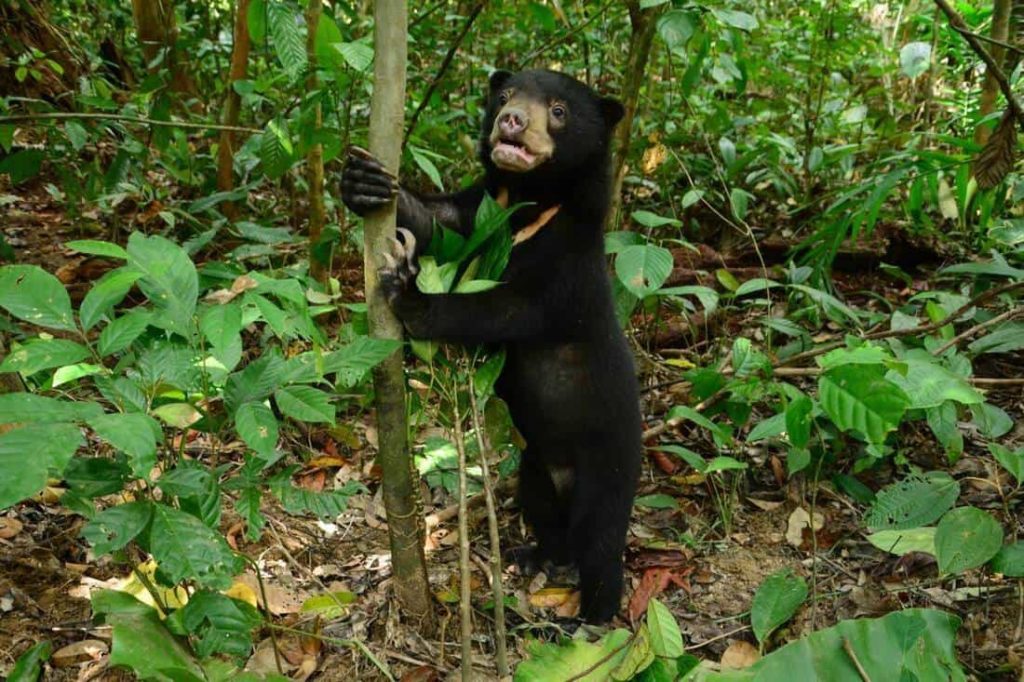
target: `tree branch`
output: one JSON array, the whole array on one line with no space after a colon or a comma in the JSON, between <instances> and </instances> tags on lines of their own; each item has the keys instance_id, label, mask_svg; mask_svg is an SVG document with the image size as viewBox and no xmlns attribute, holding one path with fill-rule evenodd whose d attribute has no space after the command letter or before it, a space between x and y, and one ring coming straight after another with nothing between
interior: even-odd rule
<instances>
[{"instance_id":1,"label":"tree branch","mask_svg":"<svg viewBox=\"0 0 1024 682\"><path fill-rule=\"evenodd\" d=\"M80 119L87 120L106 120L136 123L144 125L218 131L239 132L253 134L262 134L264 130L242 126L211 123L200 123L166 120L159 120L142 117L115 114L95 113L61 112L50 112L48 113L31 113L0 116L0 124L11 123L33 123L37 121L50 120Z\"/></svg>"}]
</instances>

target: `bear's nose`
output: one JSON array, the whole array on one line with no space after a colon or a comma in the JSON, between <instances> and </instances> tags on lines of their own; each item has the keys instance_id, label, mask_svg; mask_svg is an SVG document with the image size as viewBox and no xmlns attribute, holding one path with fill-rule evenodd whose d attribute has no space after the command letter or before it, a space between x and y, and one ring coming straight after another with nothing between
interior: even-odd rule
<instances>
[{"instance_id":1,"label":"bear's nose","mask_svg":"<svg viewBox=\"0 0 1024 682\"><path fill-rule=\"evenodd\" d=\"M498 121L500 130L504 135L514 136L523 132L527 127L529 123L529 119L527 113L521 109L511 108L507 108L500 113Z\"/></svg>"}]
</instances>

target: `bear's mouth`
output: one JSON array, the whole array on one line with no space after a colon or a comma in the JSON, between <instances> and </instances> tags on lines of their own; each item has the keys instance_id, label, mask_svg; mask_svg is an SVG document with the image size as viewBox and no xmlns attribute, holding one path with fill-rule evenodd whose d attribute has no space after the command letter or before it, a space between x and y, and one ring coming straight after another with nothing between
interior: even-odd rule
<instances>
[{"instance_id":1,"label":"bear's mouth","mask_svg":"<svg viewBox=\"0 0 1024 682\"><path fill-rule=\"evenodd\" d=\"M516 172L522 172L531 170L539 165L546 159L546 155L534 152L522 141L509 138L499 138L493 145L491 152L491 159L500 169Z\"/></svg>"}]
</instances>

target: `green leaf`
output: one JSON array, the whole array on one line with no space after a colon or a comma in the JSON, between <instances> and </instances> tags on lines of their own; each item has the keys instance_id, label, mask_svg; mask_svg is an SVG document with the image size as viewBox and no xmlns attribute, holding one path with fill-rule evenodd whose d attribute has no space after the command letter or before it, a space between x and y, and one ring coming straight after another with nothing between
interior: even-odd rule
<instances>
[{"instance_id":1,"label":"green leaf","mask_svg":"<svg viewBox=\"0 0 1024 682\"><path fill-rule=\"evenodd\" d=\"M935 537L936 556L940 572L944 574L958 574L986 563L998 553L1002 545L1003 537L1003 528L990 513L968 506L955 509L947 513L938 524Z\"/></svg>"},{"instance_id":2,"label":"green leaf","mask_svg":"<svg viewBox=\"0 0 1024 682\"><path fill-rule=\"evenodd\" d=\"M879 346L868 344L850 348L839 348L829 352L817 358L817 362L822 369L827 370L843 365L855 364L860 365L881 365L892 360L892 355L885 349Z\"/></svg>"},{"instance_id":3,"label":"green leaf","mask_svg":"<svg viewBox=\"0 0 1024 682\"><path fill-rule=\"evenodd\" d=\"M352 387L365 377L369 371L401 347L401 342L391 339L381 339L364 336L357 336L351 343L323 356L323 370L325 374L336 373L338 383L345 387Z\"/></svg>"},{"instance_id":4,"label":"green leaf","mask_svg":"<svg viewBox=\"0 0 1024 682\"><path fill-rule=\"evenodd\" d=\"M198 293L198 276L194 265L185 250L162 236L147 236L136 232L129 237L127 251L129 255L129 263L144 274L137 284L151 302L158 313L150 322L164 329L175 332L188 339L192 337L193 321Z\"/></svg>"},{"instance_id":5,"label":"green leaf","mask_svg":"<svg viewBox=\"0 0 1024 682\"><path fill-rule=\"evenodd\" d=\"M200 317L200 330L211 346L215 358L229 371L233 369L240 362L242 354L242 343L240 333L242 326L242 319L241 306L233 301L222 305L214 305L204 310Z\"/></svg>"},{"instance_id":6,"label":"green leaf","mask_svg":"<svg viewBox=\"0 0 1024 682\"><path fill-rule=\"evenodd\" d=\"M649 631L646 625L642 624L636 631L624 654L610 674L611 680L634 680L639 673L649 667L655 660L655 655L652 649Z\"/></svg>"},{"instance_id":7,"label":"green leaf","mask_svg":"<svg viewBox=\"0 0 1024 682\"><path fill-rule=\"evenodd\" d=\"M637 497L634 502L635 506L657 509L675 509L679 508L678 500L666 494L651 494Z\"/></svg>"},{"instance_id":8,"label":"green leaf","mask_svg":"<svg viewBox=\"0 0 1024 682\"><path fill-rule=\"evenodd\" d=\"M779 413L761 421L754 426L750 431L747 437L747 442L753 443L771 438L780 437L787 429L785 413Z\"/></svg>"},{"instance_id":9,"label":"green leaf","mask_svg":"<svg viewBox=\"0 0 1024 682\"><path fill-rule=\"evenodd\" d=\"M9 174L12 185L16 185L38 174L45 156L43 151L39 149L24 149L0 159L0 174Z\"/></svg>"},{"instance_id":10,"label":"green leaf","mask_svg":"<svg viewBox=\"0 0 1024 682\"><path fill-rule=\"evenodd\" d=\"M129 456L132 470L136 477L148 480L150 472L156 464L156 448L158 439L162 438L162 428L151 416L139 413L112 413L90 419L88 424L102 439Z\"/></svg>"},{"instance_id":11,"label":"green leaf","mask_svg":"<svg viewBox=\"0 0 1024 682\"><path fill-rule=\"evenodd\" d=\"M248 28L251 39L253 43L260 43L264 42L266 38L267 18L266 0L251 0L248 8L247 17Z\"/></svg>"},{"instance_id":12,"label":"green leaf","mask_svg":"<svg viewBox=\"0 0 1024 682\"><path fill-rule=\"evenodd\" d=\"M952 508L959 496L960 484L947 473L935 471L921 476L911 475L898 482L889 485L878 492L873 503L865 514L864 524L871 530L898 530L911 529L928 525L936 521Z\"/></svg>"},{"instance_id":13,"label":"green leaf","mask_svg":"<svg viewBox=\"0 0 1024 682\"><path fill-rule=\"evenodd\" d=\"M1013 322L1002 325L992 332L972 342L968 347L969 351L974 354L997 353L1009 353L1024 349L1024 323Z\"/></svg>"},{"instance_id":14,"label":"green leaf","mask_svg":"<svg viewBox=\"0 0 1024 682\"><path fill-rule=\"evenodd\" d=\"M327 14L321 14L317 22L314 44L315 56L319 66L335 70L341 69L345 62L339 51L336 49L336 45L343 42L343 36L333 18Z\"/></svg>"},{"instance_id":15,"label":"green leaf","mask_svg":"<svg viewBox=\"0 0 1024 682\"><path fill-rule=\"evenodd\" d=\"M732 440L732 434L730 429L726 426L714 422L692 408L684 405L677 405L670 409L667 415L667 419L685 419L693 422L699 426L706 428L711 432L715 443L721 446L729 444Z\"/></svg>"},{"instance_id":16,"label":"green leaf","mask_svg":"<svg viewBox=\"0 0 1024 682\"><path fill-rule=\"evenodd\" d=\"M274 392L275 401L283 414L299 421L314 423L320 422L333 424L335 419L335 409L330 401L330 397L327 393L308 386L286 386Z\"/></svg>"},{"instance_id":17,"label":"green leaf","mask_svg":"<svg viewBox=\"0 0 1024 682\"><path fill-rule=\"evenodd\" d=\"M753 348L751 341L744 337L738 337L733 341L732 356L732 363L735 376L741 379L754 375L760 372L768 373L772 367L768 358L758 350Z\"/></svg>"},{"instance_id":18,"label":"green leaf","mask_svg":"<svg viewBox=\"0 0 1024 682\"><path fill-rule=\"evenodd\" d=\"M683 10L671 9L658 18L656 29L670 51L680 47L684 47L693 35L698 21L692 12Z\"/></svg>"},{"instance_id":19,"label":"green leaf","mask_svg":"<svg viewBox=\"0 0 1024 682\"><path fill-rule=\"evenodd\" d=\"M123 667L131 669L139 679L163 682L192 682L206 679L201 667L185 647L165 626L156 610L149 607L126 593L107 590L92 593L93 611L105 614L105 620L112 628L112 642L109 663L110 667Z\"/></svg>"},{"instance_id":20,"label":"green leaf","mask_svg":"<svg viewBox=\"0 0 1024 682\"><path fill-rule=\"evenodd\" d=\"M10 265L0 267L0 308L6 309L12 316L30 323L49 328L66 331L75 331L76 329L69 296L64 286L57 278L35 265Z\"/></svg>"},{"instance_id":21,"label":"green leaf","mask_svg":"<svg viewBox=\"0 0 1024 682\"><path fill-rule=\"evenodd\" d=\"M888 433L898 426L907 408L909 399L899 387L883 378L884 366L874 365L843 365L829 370L819 377L819 397L822 408L841 430L855 430L864 436L871 444L881 444Z\"/></svg>"},{"instance_id":22,"label":"green leaf","mask_svg":"<svg viewBox=\"0 0 1024 682\"><path fill-rule=\"evenodd\" d=\"M292 82L297 81L307 67L307 61L305 27L298 22L298 17L291 4L282 2L272 2L267 5L268 13L268 27L272 45L277 56Z\"/></svg>"},{"instance_id":23,"label":"green leaf","mask_svg":"<svg viewBox=\"0 0 1024 682\"><path fill-rule=\"evenodd\" d=\"M631 216L634 221L645 227L654 228L670 225L676 227L682 226L682 222L677 219L669 217L663 217L649 211L643 210L637 210L632 212Z\"/></svg>"},{"instance_id":24,"label":"green leaf","mask_svg":"<svg viewBox=\"0 0 1024 682\"><path fill-rule=\"evenodd\" d=\"M251 402L240 406L235 414L236 429L243 440L257 455L266 460L275 458L275 449L277 444L279 433L277 420L270 408L261 403Z\"/></svg>"},{"instance_id":25,"label":"green leaf","mask_svg":"<svg viewBox=\"0 0 1024 682\"><path fill-rule=\"evenodd\" d=\"M353 69L358 72L367 72L373 61L374 57L374 51L372 47L362 42L344 42L333 45L334 49L338 51L346 63Z\"/></svg>"},{"instance_id":26,"label":"green leaf","mask_svg":"<svg viewBox=\"0 0 1024 682\"><path fill-rule=\"evenodd\" d=\"M149 311L142 309L136 309L118 317L104 327L100 334L97 345L97 351L103 357L125 350L141 336L149 326L152 316Z\"/></svg>"},{"instance_id":27,"label":"green leaf","mask_svg":"<svg viewBox=\"0 0 1024 682\"><path fill-rule=\"evenodd\" d=\"M784 285L769 279L763 278L754 278L744 282L734 291L734 296L739 297L753 293L765 294L771 289L783 287Z\"/></svg>"},{"instance_id":28,"label":"green leaf","mask_svg":"<svg viewBox=\"0 0 1024 682\"><path fill-rule=\"evenodd\" d=\"M655 655L659 657L676 658L684 654L683 640L678 624L669 609L653 597L648 603L647 614L647 626L650 634L651 646Z\"/></svg>"},{"instance_id":29,"label":"green leaf","mask_svg":"<svg viewBox=\"0 0 1024 682\"><path fill-rule=\"evenodd\" d=\"M910 552L920 552L935 555L935 535L936 529L932 527L899 530L882 530L867 536L867 540L878 549L888 552L897 556L901 556Z\"/></svg>"},{"instance_id":30,"label":"green leaf","mask_svg":"<svg viewBox=\"0 0 1024 682\"><path fill-rule=\"evenodd\" d=\"M1018 485L1024 484L1024 447L1012 451L1006 447L999 444L991 443L987 445L989 450L1002 467L1014 477Z\"/></svg>"},{"instance_id":31,"label":"green leaf","mask_svg":"<svg viewBox=\"0 0 1024 682\"><path fill-rule=\"evenodd\" d=\"M196 637L195 650L200 657L206 658L214 654L225 654L237 657L247 657L252 651L252 630L263 622L258 611L247 603L235 600L220 593L203 590L191 596L184 608L175 614L186 631Z\"/></svg>"},{"instance_id":32,"label":"green leaf","mask_svg":"<svg viewBox=\"0 0 1024 682\"><path fill-rule=\"evenodd\" d=\"M940 406L927 409L926 414L927 423L938 440L944 447L952 462L963 453L964 445L963 436L959 428L957 409L956 403L952 401L946 401Z\"/></svg>"},{"instance_id":33,"label":"green leaf","mask_svg":"<svg viewBox=\"0 0 1024 682\"><path fill-rule=\"evenodd\" d=\"M923 74L929 69L931 58L931 46L928 42L914 41L903 46L900 51L900 70L906 76L913 79Z\"/></svg>"},{"instance_id":34,"label":"green leaf","mask_svg":"<svg viewBox=\"0 0 1024 682\"><path fill-rule=\"evenodd\" d=\"M152 409L153 414L170 426L180 429L185 429L201 419L202 415L192 404L183 402L177 403L168 403Z\"/></svg>"},{"instance_id":35,"label":"green leaf","mask_svg":"<svg viewBox=\"0 0 1024 682\"><path fill-rule=\"evenodd\" d=\"M36 423L19 427L0 435L0 511L37 493L45 486L49 469L62 473L76 451L84 442L79 428L71 424L61 423Z\"/></svg>"},{"instance_id":36,"label":"green leaf","mask_svg":"<svg viewBox=\"0 0 1024 682\"><path fill-rule=\"evenodd\" d=\"M93 551L98 556L108 554L123 548L143 531L149 523L152 516L152 503L144 501L134 501L109 508L100 512L83 527L82 536L93 545Z\"/></svg>"},{"instance_id":37,"label":"green leaf","mask_svg":"<svg viewBox=\"0 0 1024 682\"><path fill-rule=\"evenodd\" d=\"M64 243L64 246L80 253L118 259L126 260L128 255L124 248L114 243L98 240L73 240Z\"/></svg>"},{"instance_id":38,"label":"green leaf","mask_svg":"<svg viewBox=\"0 0 1024 682\"><path fill-rule=\"evenodd\" d=\"M126 266L109 271L94 284L81 303L79 310L79 316L83 329L87 331L93 327L111 308L121 302L137 280L141 277L142 273L130 266Z\"/></svg>"},{"instance_id":39,"label":"green leaf","mask_svg":"<svg viewBox=\"0 0 1024 682\"><path fill-rule=\"evenodd\" d=\"M774 574L764 580L755 594L751 607L751 621L753 631L759 642L763 643L770 633L791 618L799 607L806 599L808 592L807 584L803 578L792 574L788 569Z\"/></svg>"},{"instance_id":40,"label":"green leaf","mask_svg":"<svg viewBox=\"0 0 1024 682\"><path fill-rule=\"evenodd\" d=\"M998 573L1011 578L1020 578L1024 577L1024 542L1016 542L1016 543L1002 547L996 555L991 561L990 567L993 572Z\"/></svg>"},{"instance_id":41,"label":"green leaf","mask_svg":"<svg viewBox=\"0 0 1024 682\"><path fill-rule=\"evenodd\" d=\"M233 553L222 536L208 527L197 517L163 504L156 504L154 508L149 539L149 549L155 557L161 571L172 584L188 579L194 579L200 584L213 589L228 589L233 579L244 567L242 559Z\"/></svg>"},{"instance_id":42,"label":"green leaf","mask_svg":"<svg viewBox=\"0 0 1024 682\"><path fill-rule=\"evenodd\" d=\"M66 339L38 337L30 339L23 344L14 348L0 364L0 373L9 372L19 372L28 375L44 370L80 362L91 355L88 349L80 344Z\"/></svg>"},{"instance_id":43,"label":"green leaf","mask_svg":"<svg viewBox=\"0 0 1024 682\"><path fill-rule=\"evenodd\" d=\"M270 180L276 180L285 174L291 167L293 163L293 149L286 126L276 120L269 120L267 128L260 137L260 157L264 172Z\"/></svg>"},{"instance_id":44,"label":"green leaf","mask_svg":"<svg viewBox=\"0 0 1024 682\"><path fill-rule=\"evenodd\" d=\"M703 666L685 679L704 682L803 681L856 682L867 680L966 682L966 677L956 658L955 640L960 621L956 616L938 610L920 609L906 609L875 619L851 619L788 644L761 659L747 669L716 672ZM853 657L860 665L861 673L850 663Z\"/></svg>"},{"instance_id":45,"label":"green leaf","mask_svg":"<svg viewBox=\"0 0 1024 682\"><path fill-rule=\"evenodd\" d=\"M326 620L335 620L344 615L348 611L346 607L356 601L357 597L353 592L341 590L313 596L308 598L302 603L301 613L315 614Z\"/></svg>"},{"instance_id":46,"label":"green leaf","mask_svg":"<svg viewBox=\"0 0 1024 682\"><path fill-rule=\"evenodd\" d=\"M83 421L103 413L102 408L95 402L74 402L41 396L29 393L14 392L12 393L0 393L0 424L43 422Z\"/></svg>"},{"instance_id":47,"label":"green leaf","mask_svg":"<svg viewBox=\"0 0 1024 682\"><path fill-rule=\"evenodd\" d=\"M985 437L994 439L999 438L1008 433L1013 427L1013 420L1003 409L995 405L986 402L970 406L974 423Z\"/></svg>"},{"instance_id":48,"label":"green leaf","mask_svg":"<svg viewBox=\"0 0 1024 682\"><path fill-rule=\"evenodd\" d=\"M583 682L600 682L609 679L611 672L625 655L624 645L630 637L629 630L617 629L603 636L597 643L590 643L580 639L571 640L562 646L537 640L527 641L526 648L529 657L518 665L513 678L515 682L564 682L572 678Z\"/></svg>"},{"instance_id":49,"label":"green leaf","mask_svg":"<svg viewBox=\"0 0 1024 682\"><path fill-rule=\"evenodd\" d=\"M723 9L711 8L712 14L722 23L732 27L747 31L753 30L758 28L758 23L756 18L752 15L745 12Z\"/></svg>"},{"instance_id":50,"label":"green leaf","mask_svg":"<svg viewBox=\"0 0 1024 682\"><path fill-rule=\"evenodd\" d=\"M346 510L348 502L351 496L359 492L365 491L365 487L355 482L350 482L341 488L329 491L312 491L292 485L290 481L290 472L285 471L286 475L280 475L268 482L272 492L281 502L286 511L292 514L311 513L322 519L333 519Z\"/></svg>"},{"instance_id":51,"label":"green leaf","mask_svg":"<svg viewBox=\"0 0 1024 682\"><path fill-rule=\"evenodd\" d=\"M798 448L806 448L810 440L811 430L813 419L813 403L809 397L802 394L787 405L785 412L785 422L787 435L791 444Z\"/></svg>"},{"instance_id":52,"label":"green leaf","mask_svg":"<svg viewBox=\"0 0 1024 682\"><path fill-rule=\"evenodd\" d=\"M891 369L885 378L903 389L910 400L908 409L924 409L937 407L949 400L965 404L979 404L984 400L981 394L964 379L941 366L926 351L921 354L909 354L900 360L906 363L907 370L905 374Z\"/></svg>"},{"instance_id":53,"label":"green leaf","mask_svg":"<svg viewBox=\"0 0 1024 682\"><path fill-rule=\"evenodd\" d=\"M421 149L410 145L408 149L416 165L428 176L431 181L438 189L444 191L443 182L439 171L436 166L426 153Z\"/></svg>"},{"instance_id":54,"label":"green leaf","mask_svg":"<svg viewBox=\"0 0 1024 682\"><path fill-rule=\"evenodd\" d=\"M40 679L42 671L42 664L49 659L52 652L52 644L48 641L42 641L32 646L22 654L18 658L8 674L6 682L35 682Z\"/></svg>"},{"instance_id":55,"label":"green leaf","mask_svg":"<svg viewBox=\"0 0 1024 682\"><path fill-rule=\"evenodd\" d=\"M618 279L635 296L642 298L657 291L667 279L672 270L673 262L671 252L661 247L648 244L625 247L615 258L615 269Z\"/></svg>"},{"instance_id":56,"label":"green leaf","mask_svg":"<svg viewBox=\"0 0 1024 682\"><path fill-rule=\"evenodd\" d=\"M91 499L102 496L117 493L123 490L128 479L130 472L124 458L86 457L75 457L70 460L63 473L63 477L72 492L84 499Z\"/></svg>"}]
</instances>

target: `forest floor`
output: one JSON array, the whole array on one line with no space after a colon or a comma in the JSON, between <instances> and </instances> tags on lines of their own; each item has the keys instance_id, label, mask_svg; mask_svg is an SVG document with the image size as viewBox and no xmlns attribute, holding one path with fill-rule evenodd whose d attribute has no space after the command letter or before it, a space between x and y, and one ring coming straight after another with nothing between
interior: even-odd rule
<instances>
[{"instance_id":1,"label":"forest floor","mask_svg":"<svg viewBox=\"0 0 1024 682\"><path fill-rule=\"evenodd\" d=\"M827 482L790 482L780 458L763 447L749 447L739 455L751 468L731 486L702 478L676 459L654 455L646 461L639 495L666 494L677 500L677 508L635 508L628 547L627 615L641 615L650 596L658 596L679 619L689 651L703 658L756 655L756 643L748 626L751 598L764 577L787 568L807 579L812 595L795 619L771 638L772 647L844 619L876 616L914 606L942 608L963 617L957 651L965 667L987 680L1018 679L1023 658L1024 596L1020 584L969 572L962 581L938 580L934 559L922 553L896 557L876 550L865 540L860 509ZM269 524L258 543L246 542L239 519L226 512L221 527L231 543L262 566L267 608L279 626L320 633L322 639L278 634L284 665L295 679L346 680L385 679L364 653L346 642L359 641L390 666L397 679L422 682L444 679L458 667L458 542L454 516L427 528L427 559L432 587L438 596L439 627L429 632L402 620L392 596L386 522L379 490L372 414L340 416L338 428L293 434L292 450L312 455L296 482L313 490L360 480L371 492L354 497L347 512L331 524L290 516L274 504L264 505ZM87 640L55 661L47 680L101 680L129 678L104 665L110 630L91 626L88 594L92 589L123 584L129 570L107 558L95 560L78 532L84 522L44 494L39 500L17 506L0 517L0 659L5 667L32 643L49 638L57 649ZM3 200L1 228L22 262L35 263L58 275L78 300L106 266L73 253L62 244L75 238L105 238L98 216L68 217L39 185ZM508 615L513 659L522 659L528 636L552 639L558 635L557 617L574 613L574 594L564 576L525 578L509 568L504 583L517 602ZM474 510L472 532L478 665L487 679L495 679L486 564L489 548L481 509ZM999 470L968 432L965 454L950 470L962 483L962 503L999 508ZM901 430L902 453L929 468L944 468L945 457L931 435L910 425ZM506 485L502 485L499 514L504 547L523 544L527 536ZM339 614L323 619L300 610L304 600L326 591L351 593L355 599ZM653 423L667 406L685 400L685 387L659 386L645 392L645 417ZM865 290L892 297L881 277L836 275L836 288L866 300ZM1024 426L1024 401L1019 388L990 392L988 397ZM455 501L442 487L432 490L422 485L427 514L446 516ZM756 336L752 318L716 320L719 334ZM269 632L264 632L249 666L269 670L275 665ZM700 453L715 453L706 433L682 432L675 439ZM860 476L873 490L893 480L893 469L883 468ZM208 436L196 433L188 451L201 457ZM1020 425L1005 445L1024 445ZM253 575L241 580L258 594ZM664 380L650 373L649 387Z\"/></svg>"}]
</instances>

